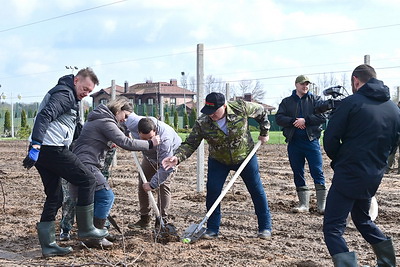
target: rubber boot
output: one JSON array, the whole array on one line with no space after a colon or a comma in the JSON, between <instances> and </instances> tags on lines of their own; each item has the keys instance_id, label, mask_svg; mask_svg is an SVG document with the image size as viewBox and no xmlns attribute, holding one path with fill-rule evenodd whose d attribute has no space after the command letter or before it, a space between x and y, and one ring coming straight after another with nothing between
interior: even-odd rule
<instances>
[{"instance_id":1,"label":"rubber boot","mask_svg":"<svg viewBox=\"0 0 400 267\"><path fill-rule=\"evenodd\" d=\"M101 239L90 239L86 241L84 241L84 244L88 247L93 248L97 248L108 249L112 248L113 245L114 244L105 238ZM101 219L94 217L93 222L94 226L98 229L104 229L106 219Z\"/></svg>"},{"instance_id":2,"label":"rubber boot","mask_svg":"<svg viewBox=\"0 0 400 267\"><path fill-rule=\"evenodd\" d=\"M93 203L87 206L76 206L76 220L78 228L78 239L82 240L87 239L102 239L108 235L108 231L105 229L97 229L93 224L94 204L93 206Z\"/></svg>"},{"instance_id":3,"label":"rubber boot","mask_svg":"<svg viewBox=\"0 0 400 267\"><path fill-rule=\"evenodd\" d=\"M309 207L310 195L309 190L307 186L303 186L301 187L297 187L296 189L299 200L299 205L291 210L294 212L295 213L300 213L309 212Z\"/></svg>"},{"instance_id":4,"label":"rubber boot","mask_svg":"<svg viewBox=\"0 0 400 267\"><path fill-rule=\"evenodd\" d=\"M377 257L377 266L380 267L392 267L396 266L396 257L392 240L390 237L389 239L373 245L372 246L374 252Z\"/></svg>"},{"instance_id":5,"label":"rubber boot","mask_svg":"<svg viewBox=\"0 0 400 267\"><path fill-rule=\"evenodd\" d=\"M66 255L73 251L71 247L59 247L56 242L55 237L55 224L54 220L49 222L41 222L37 223L36 227L37 229L39 241L41 246L42 254L45 258L49 257L60 256Z\"/></svg>"},{"instance_id":6,"label":"rubber boot","mask_svg":"<svg viewBox=\"0 0 400 267\"><path fill-rule=\"evenodd\" d=\"M129 228L133 229L135 228L148 229L150 226L151 217L148 215L141 215L141 216L140 220L133 224L129 224L128 227Z\"/></svg>"},{"instance_id":7,"label":"rubber boot","mask_svg":"<svg viewBox=\"0 0 400 267\"><path fill-rule=\"evenodd\" d=\"M357 259L356 256L355 252L346 252L342 253L339 253L332 256L333 264L334 262L334 267L358 267Z\"/></svg>"},{"instance_id":8,"label":"rubber boot","mask_svg":"<svg viewBox=\"0 0 400 267\"><path fill-rule=\"evenodd\" d=\"M315 184L316 195L317 201L317 212L322 215L324 214L326 201L327 191L325 185L317 184Z\"/></svg>"}]
</instances>

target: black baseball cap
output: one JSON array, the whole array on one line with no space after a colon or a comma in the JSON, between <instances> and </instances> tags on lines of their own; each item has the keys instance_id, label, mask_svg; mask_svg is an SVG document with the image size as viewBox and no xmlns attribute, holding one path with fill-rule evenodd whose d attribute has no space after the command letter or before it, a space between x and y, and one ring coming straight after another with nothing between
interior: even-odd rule
<instances>
[{"instance_id":1,"label":"black baseball cap","mask_svg":"<svg viewBox=\"0 0 400 267\"><path fill-rule=\"evenodd\" d=\"M206 96L205 102L205 106L201 109L201 112L207 115L210 115L214 113L219 108L225 104L225 96L221 93L216 92L212 92Z\"/></svg>"}]
</instances>

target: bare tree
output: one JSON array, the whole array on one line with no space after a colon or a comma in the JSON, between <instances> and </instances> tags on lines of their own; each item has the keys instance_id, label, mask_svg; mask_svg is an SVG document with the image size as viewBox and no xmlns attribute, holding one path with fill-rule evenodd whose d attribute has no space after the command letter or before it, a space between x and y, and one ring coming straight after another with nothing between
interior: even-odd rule
<instances>
[{"instance_id":1,"label":"bare tree","mask_svg":"<svg viewBox=\"0 0 400 267\"><path fill-rule=\"evenodd\" d=\"M212 75L208 75L205 80L204 88L205 94L208 94L212 92L216 92L225 93L225 89L224 84L220 78L213 77Z\"/></svg>"},{"instance_id":2,"label":"bare tree","mask_svg":"<svg viewBox=\"0 0 400 267\"><path fill-rule=\"evenodd\" d=\"M190 90L194 92L196 91L197 83L197 82L194 76L192 76L189 78L189 82L188 84L189 90Z\"/></svg>"},{"instance_id":3,"label":"bare tree","mask_svg":"<svg viewBox=\"0 0 400 267\"><path fill-rule=\"evenodd\" d=\"M266 90L263 89L263 85L259 80L253 81L255 80L243 80L239 82L237 90L238 95L243 96L247 93L251 93L252 97L252 99L256 101L261 102L263 101L266 94Z\"/></svg>"},{"instance_id":4,"label":"bare tree","mask_svg":"<svg viewBox=\"0 0 400 267\"><path fill-rule=\"evenodd\" d=\"M314 93L312 90L312 93L316 95L320 95L322 89L332 86L338 85L338 82L336 78L331 72L329 76L326 72L322 76L318 76L316 89Z\"/></svg>"}]
</instances>

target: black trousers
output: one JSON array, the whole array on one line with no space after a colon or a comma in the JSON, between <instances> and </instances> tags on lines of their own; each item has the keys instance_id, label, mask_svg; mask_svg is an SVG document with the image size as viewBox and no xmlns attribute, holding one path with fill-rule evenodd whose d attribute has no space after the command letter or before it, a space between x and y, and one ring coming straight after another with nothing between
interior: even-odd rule
<instances>
[{"instance_id":1,"label":"black trousers","mask_svg":"<svg viewBox=\"0 0 400 267\"><path fill-rule=\"evenodd\" d=\"M349 252L349 249L345 240L343 237L346 227L346 222L349 212L351 212L351 216L354 224L365 240L372 245L379 243L388 239L371 219L369 215L369 211L371 203L371 198L365 199L355 199L347 197L336 190L334 186L331 186L327 196L326 205L324 216L323 227L324 237L326 245L331 256L340 253Z\"/></svg>"},{"instance_id":2,"label":"black trousers","mask_svg":"<svg viewBox=\"0 0 400 267\"><path fill-rule=\"evenodd\" d=\"M44 186L44 190L46 195L46 199L41 217L41 222L48 221L54 221L58 210L62 206L63 195L61 185L61 177L78 187L78 195L77 206L86 206L92 204L94 200L94 194L96 181L94 176L75 155L67 147L41 146L41 149L37 163L35 165L41 177Z\"/></svg>"}]
</instances>

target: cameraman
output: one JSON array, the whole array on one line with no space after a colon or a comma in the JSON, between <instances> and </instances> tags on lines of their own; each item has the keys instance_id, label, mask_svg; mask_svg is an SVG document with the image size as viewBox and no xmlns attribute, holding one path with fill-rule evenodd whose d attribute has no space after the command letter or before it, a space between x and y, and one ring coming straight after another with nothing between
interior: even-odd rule
<instances>
[{"instance_id":1,"label":"cameraman","mask_svg":"<svg viewBox=\"0 0 400 267\"><path fill-rule=\"evenodd\" d=\"M322 156L319 141L322 129L321 125L327 120L324 114L315 114L316 105L321 102L321 98L312 94L309 90L310 79L303 75L299 75L295 81L296 90L293 90L292 95L283 99L279 106L276 116L276 123L283 128L283 133L288 144L288 154L289 160L293 173L296 190L299 200L299 205L292 210L296 213L303 212L309 212L310 192L304 176L304 171L305 159L307 159L311 175L314 181L317 199L317 207L318 213L323 214L325 207L326 193L325 180L322 167Z\"/></svg>"},{"instance_id":2,"label":"cameraman","mask_svg":"<svg viewBox=\"0 0 400 267\"><path fill-rule=\"evenodd\" d=\"M390 92L388 87L384 85L382 81L376 79L376 72L371 66L364 64L355 68L351 77L353 95L346 97L332 115L324 135L324 148L327 154L332 161L331 165L334 171L332 183L327 198L323 228L325 242L335 266L358 266L355 252L350 252L343 237L346 226L346 219L350 211L354 224L363 237L372 247L377 259L377 266L396 266L395 260L396 256L391 238L382 233L369 216L369 210L372 196L374 196L380 184L387 165L387 159L391 151L396 147L400 130L400 111L390 99Z\"/></svg>"}]
</instances>

